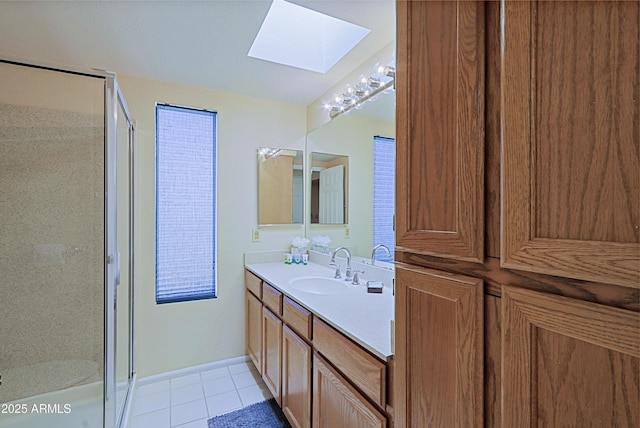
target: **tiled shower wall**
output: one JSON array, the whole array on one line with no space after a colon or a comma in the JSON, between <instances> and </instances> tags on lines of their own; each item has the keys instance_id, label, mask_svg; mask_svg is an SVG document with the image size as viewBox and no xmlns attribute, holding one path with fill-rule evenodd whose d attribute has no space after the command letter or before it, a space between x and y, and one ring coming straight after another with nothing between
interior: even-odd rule
<instances>
[{"instance_id":1,"label":"tiled shower wall","mask_svg":"<svg viewBox=\"0 0 640 428\"><path fill-rule=\"evenodd\" d=\"M25 391L24 384L33 383L58 389L69 380L46 382L60 373L37 372L43 379L36 382L10 378L15 369L54 361L79 362L76 372L87 367L95 367L94 375L83 382L100 380L103 366L104 290L104 115L71 112L38 107L0 103L0 273L0 373L4 375L0 393L0 403L49 391L37 390ZM23 376L31 370L19 370Z\"/></svg>"}]
</instances>

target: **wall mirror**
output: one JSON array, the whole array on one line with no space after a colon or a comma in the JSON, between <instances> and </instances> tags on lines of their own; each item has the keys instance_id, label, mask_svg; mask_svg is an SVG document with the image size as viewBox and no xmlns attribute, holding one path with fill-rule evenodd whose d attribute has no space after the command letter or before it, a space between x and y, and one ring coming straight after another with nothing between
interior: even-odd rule
<instances>
[{"instance_id":1,"label":"wall mirror","mask_svg":"<svg viewBox=\"0 0 640 428\"><path fill-rule=\"evenodd\" d=\"M369 258L375 245L382 243L388 246L394 241L392 228L394 205L394 195L390 195L386 211L392 212L390 221L385 217L384 222L392 224L390 228L391 238L383 240L375 231L380 229L380 217L374 209L374 176L380 177L380 172L374 172L374 141L377 136L395 138L395 93L380 95L375 101L366 103L361 110L353 111L349 114L338 116L307 134L306 152L310 154L306 168L308 172L307 193L307 217L306 232L308 239L320 235L328 235L331 240L330 247L334 248L342 245L358 249L352 254ZM339 154L346 160L345 179L345 216L342 222L322 222L319 215L319 180L319 170L330 153ZM385 159L392 162L396 159L392 150L385 155ZM391 174L396 170L391 165ZM383 256L384 252L380 250L379 255ZM394 182L387 180L392 186Z\"/></svg>"},{"instance_id":2,"label":"wall mirror","mask_svg":"<svg viewBox=\"0 0 640 428\"><path fill-rule=\"evenodd\" d=\"M260 226L271 225L303 224L304 189L303 178L304 174L303 163L303 152L299 150L292 150L279 148L261 147L257 151L258 169L258 222Z\"/></svg>"},{"instance_id":3,"label":"wall mirror","mask_svg":"<svg viewBox=\"0 0 640 428\"><path fill-rule=\"evenodd\" d=\"M313 152L311 156L310 175L310 220L312 224L348 224L348 171L349 165L347 156Z\"/></svg>"}]
</instances>

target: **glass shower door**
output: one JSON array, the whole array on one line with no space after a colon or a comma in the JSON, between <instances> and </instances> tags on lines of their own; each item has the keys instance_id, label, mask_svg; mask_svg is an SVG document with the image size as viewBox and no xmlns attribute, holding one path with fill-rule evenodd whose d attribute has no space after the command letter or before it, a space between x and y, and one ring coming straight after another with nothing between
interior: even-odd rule
<instances>
[{"instance_id":1,"label":"glass shower door","mask_svg":"<svg viewBox=\"0 0 640 428\"><path fill-rule=\"evenodd\" d=\"M93 428L121 426L133 375L133 227L133 126L114 74L90 75L4 61L0 59L0 405L0 428L40 427L63 428L78 426Z\"/></svg>"},{"instance_id":2,"label":"glass shower door","mask_svg":"<svg viewBox=\"0 0 640 428\"><path fill-rule=\"evenodd\" d=\"M8 411L0 414L0 427L67 426L101 427L103 419L103 406L105 306L105 223L104 182L105 168L104 95L105 79L4 62L0 62L0 401Z\"/></svg>"}]
</instances>

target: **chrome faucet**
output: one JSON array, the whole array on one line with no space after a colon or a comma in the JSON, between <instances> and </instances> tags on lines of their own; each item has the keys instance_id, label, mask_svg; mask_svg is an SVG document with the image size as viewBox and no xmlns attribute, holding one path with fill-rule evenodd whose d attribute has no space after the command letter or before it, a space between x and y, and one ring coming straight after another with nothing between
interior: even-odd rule
<instances>
[{"instance_id":1,"label":"chrome faucet","mask_svg":"<svg viewBox=\"0 0 640 428\"><path fill-rule=\"evenodd\" d=\"M389 249L386 245L382 244L377 244L373 249L371 255L371 262L372 266L375 265L375 255L376 251L380 248L384 248L386 250L387 256L387 257L391 257L391 253Z\"/></svg>"},{"instance_id":2,"label":"chrome faucet","mask_svg":"<svg viewBox=\"0 0 640 428\"><path fill-rule=\"evenodd\" d=\"M335 258L338 252L342 250L345 251L347 257L347 261L345 277L345 281L351 281L351 255L349 250L345 247L337 247L332 253L330 264L330 266L337 266L336 261L335 263ZM341 278L340 269L338 265L334 278Z\"/></svg>"}]
</instances>

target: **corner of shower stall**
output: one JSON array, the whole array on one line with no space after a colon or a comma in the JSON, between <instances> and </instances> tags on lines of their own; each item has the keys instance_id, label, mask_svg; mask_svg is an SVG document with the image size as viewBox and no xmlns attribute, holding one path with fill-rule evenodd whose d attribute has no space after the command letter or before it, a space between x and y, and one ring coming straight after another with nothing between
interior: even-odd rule
<instances>
[{"instance_id":1,"label":"corner of shower stall","mask_svg":"<svg viewBox=\"0 0 640 428\"><path fill-rule=\"evenodd\" d=\"M127 107L114 75L75 72L0 60L0 428L37 427L118 427L122 421L134 375L133 362L133 157L134 131Z\"/></svg>"}]
</instances>

